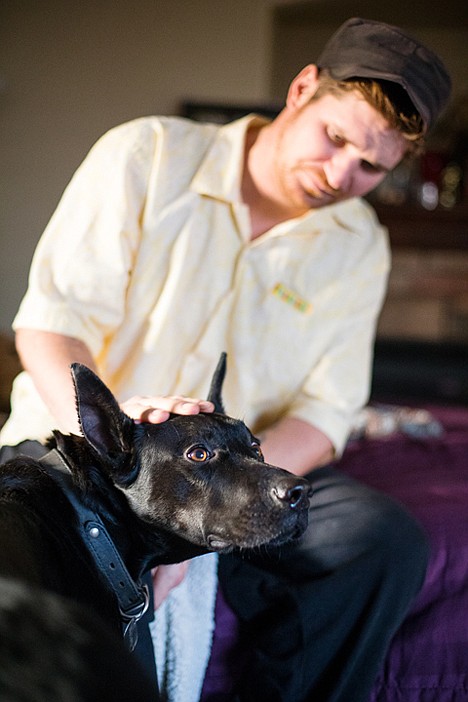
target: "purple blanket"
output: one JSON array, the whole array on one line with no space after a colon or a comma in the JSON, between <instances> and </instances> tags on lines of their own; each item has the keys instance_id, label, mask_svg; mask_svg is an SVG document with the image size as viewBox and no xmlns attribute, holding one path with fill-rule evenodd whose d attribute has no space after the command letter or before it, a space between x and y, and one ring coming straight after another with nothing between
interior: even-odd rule
<instances>
[{"instance_id":1,"label":"purple blanket","mask_svg":"<svg viewBox=\"0 0 468 702\"><path fill-rule=\"evenodd\" d=\"M369 702L468 702L468 408L429 407L430 411L444 425L445 433L437 438L416 439L398 434L380 439L361 439L349 444L339 464L340 468L356 478L391 495L405 505L421 522L429 535L432 553L425 583L403 625L395 637ZM240 669L241 653L236 646L236 619L219 592L217 601L215 638L202 696L203 702L222 702L231 688L233 679Z\"/></svg>"}]
</instances>

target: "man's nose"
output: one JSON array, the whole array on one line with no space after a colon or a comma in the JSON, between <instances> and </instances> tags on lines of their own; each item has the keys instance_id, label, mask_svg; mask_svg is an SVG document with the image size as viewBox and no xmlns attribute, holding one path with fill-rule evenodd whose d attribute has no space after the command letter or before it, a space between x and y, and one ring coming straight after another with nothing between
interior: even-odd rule
<instances>
[{"instance_id":1,"label":"man's nose","mask_svg":"<svg viewBox=\"0 0 468 702\"><path fill-rule=\"evenodd\" d=\"M336 154L324 164L324 170L327 181L330 187L335 191L346 192L349 190L352 180L352 176L354 168L354 162L343 154Z\"/></svg>"}]
</instances>

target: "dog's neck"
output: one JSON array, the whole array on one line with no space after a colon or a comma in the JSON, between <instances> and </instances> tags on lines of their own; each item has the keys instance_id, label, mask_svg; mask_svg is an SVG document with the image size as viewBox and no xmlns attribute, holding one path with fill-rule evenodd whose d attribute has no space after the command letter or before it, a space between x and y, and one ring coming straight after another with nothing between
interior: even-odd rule
<instances>
[{"instance_id":1,"label":"dog's neck","mask_svg":"<svg viewBox=\"0 0 468 702\"><path fill-rule=\"evenodd\" d=\"M136 581L131 577L121 557L119 550L113 542L99 513L86 506L80 497L71 478L70 466L58 449L53 449L40 460L43 467L48 470L49 475L60 484L75 512L81 540L90 554L96 566L96 570L106 587L116 598L122 623L122 632L132 651L135 647L137 638L136 624L146 611L149 603L149 594L147 588L141 584L140 580Z\"/></svg>"},{"instance_id":2,"label":"dog's neck","mask_svg":"<svg viewBox=\"0 0 468 702\"><path fill-rule=\"evenodd\" d=\"M57 448L65 456L73 480L85 504L99 512L114 541L119 544L120 551L130 573L135 580L139 580L141 576L152 568L162 564L174 563L174 554L177 554L177 560L182 561L207 553L207 549L196 545L167 530L161 525L149 525L138 516L130 505L124 490L114 484L109 474L109 468L102 464L82 437L54 432L54 439L49 442L49 448ZM137 463L128 471L128 475L137 474L140 468Z\"/></svg>"}]
</instances>

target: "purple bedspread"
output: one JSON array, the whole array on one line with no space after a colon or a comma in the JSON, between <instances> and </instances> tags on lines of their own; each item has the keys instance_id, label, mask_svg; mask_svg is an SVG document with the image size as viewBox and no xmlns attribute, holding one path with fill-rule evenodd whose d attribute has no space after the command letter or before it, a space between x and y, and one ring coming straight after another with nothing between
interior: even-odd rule
<instances>
[{"instance_id":1,"label":"purple bedspread","mask_svg":"<svg viewBox=\"0 0 468 702\"><path fill-rule=\"evenodd\" d=\"M468 408L429 407L430 412L444 425L445 433L439 438L414 439L400 434L382 439L363 439L349 444L339 464L340 468L360 480L391 495L404 504L421 521L429 536L432 552L425 583L405 621L393 641L369 702L468 702ZM208 667L202 698L203 702L219 702L229 699L226 695L239 668L240 652L236 646L236 619L219 592L216 613L216 628L211 659Z\"/></svg>"}]
</instances>

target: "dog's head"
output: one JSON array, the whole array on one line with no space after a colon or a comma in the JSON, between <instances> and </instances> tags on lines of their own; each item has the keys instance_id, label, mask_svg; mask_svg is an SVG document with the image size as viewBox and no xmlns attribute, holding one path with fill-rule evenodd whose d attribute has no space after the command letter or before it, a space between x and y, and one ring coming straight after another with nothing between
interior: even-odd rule
<instances>
[{"instance_id":1,"label":"dog's head","mask_svg":"<svg viewBox=\"0 0 468 702\"><path fill-rule=\"evenodd\" d=\"M218 551L282 543L301 534L307 525L310 487L308 482L281 469L265 464L259 443L243 422L224 415L221 393L226 361L224 353L215 372L208 397L216 405L214 414L173 415L163 424L135 423L122 412L110 391L95 374L83 365L73 363L72 372L75 384L78 412L84 438L98 456L111 480L126 496L133 511L147 525L173 534L203 549Z\"/></svg>"}]
</instances>

